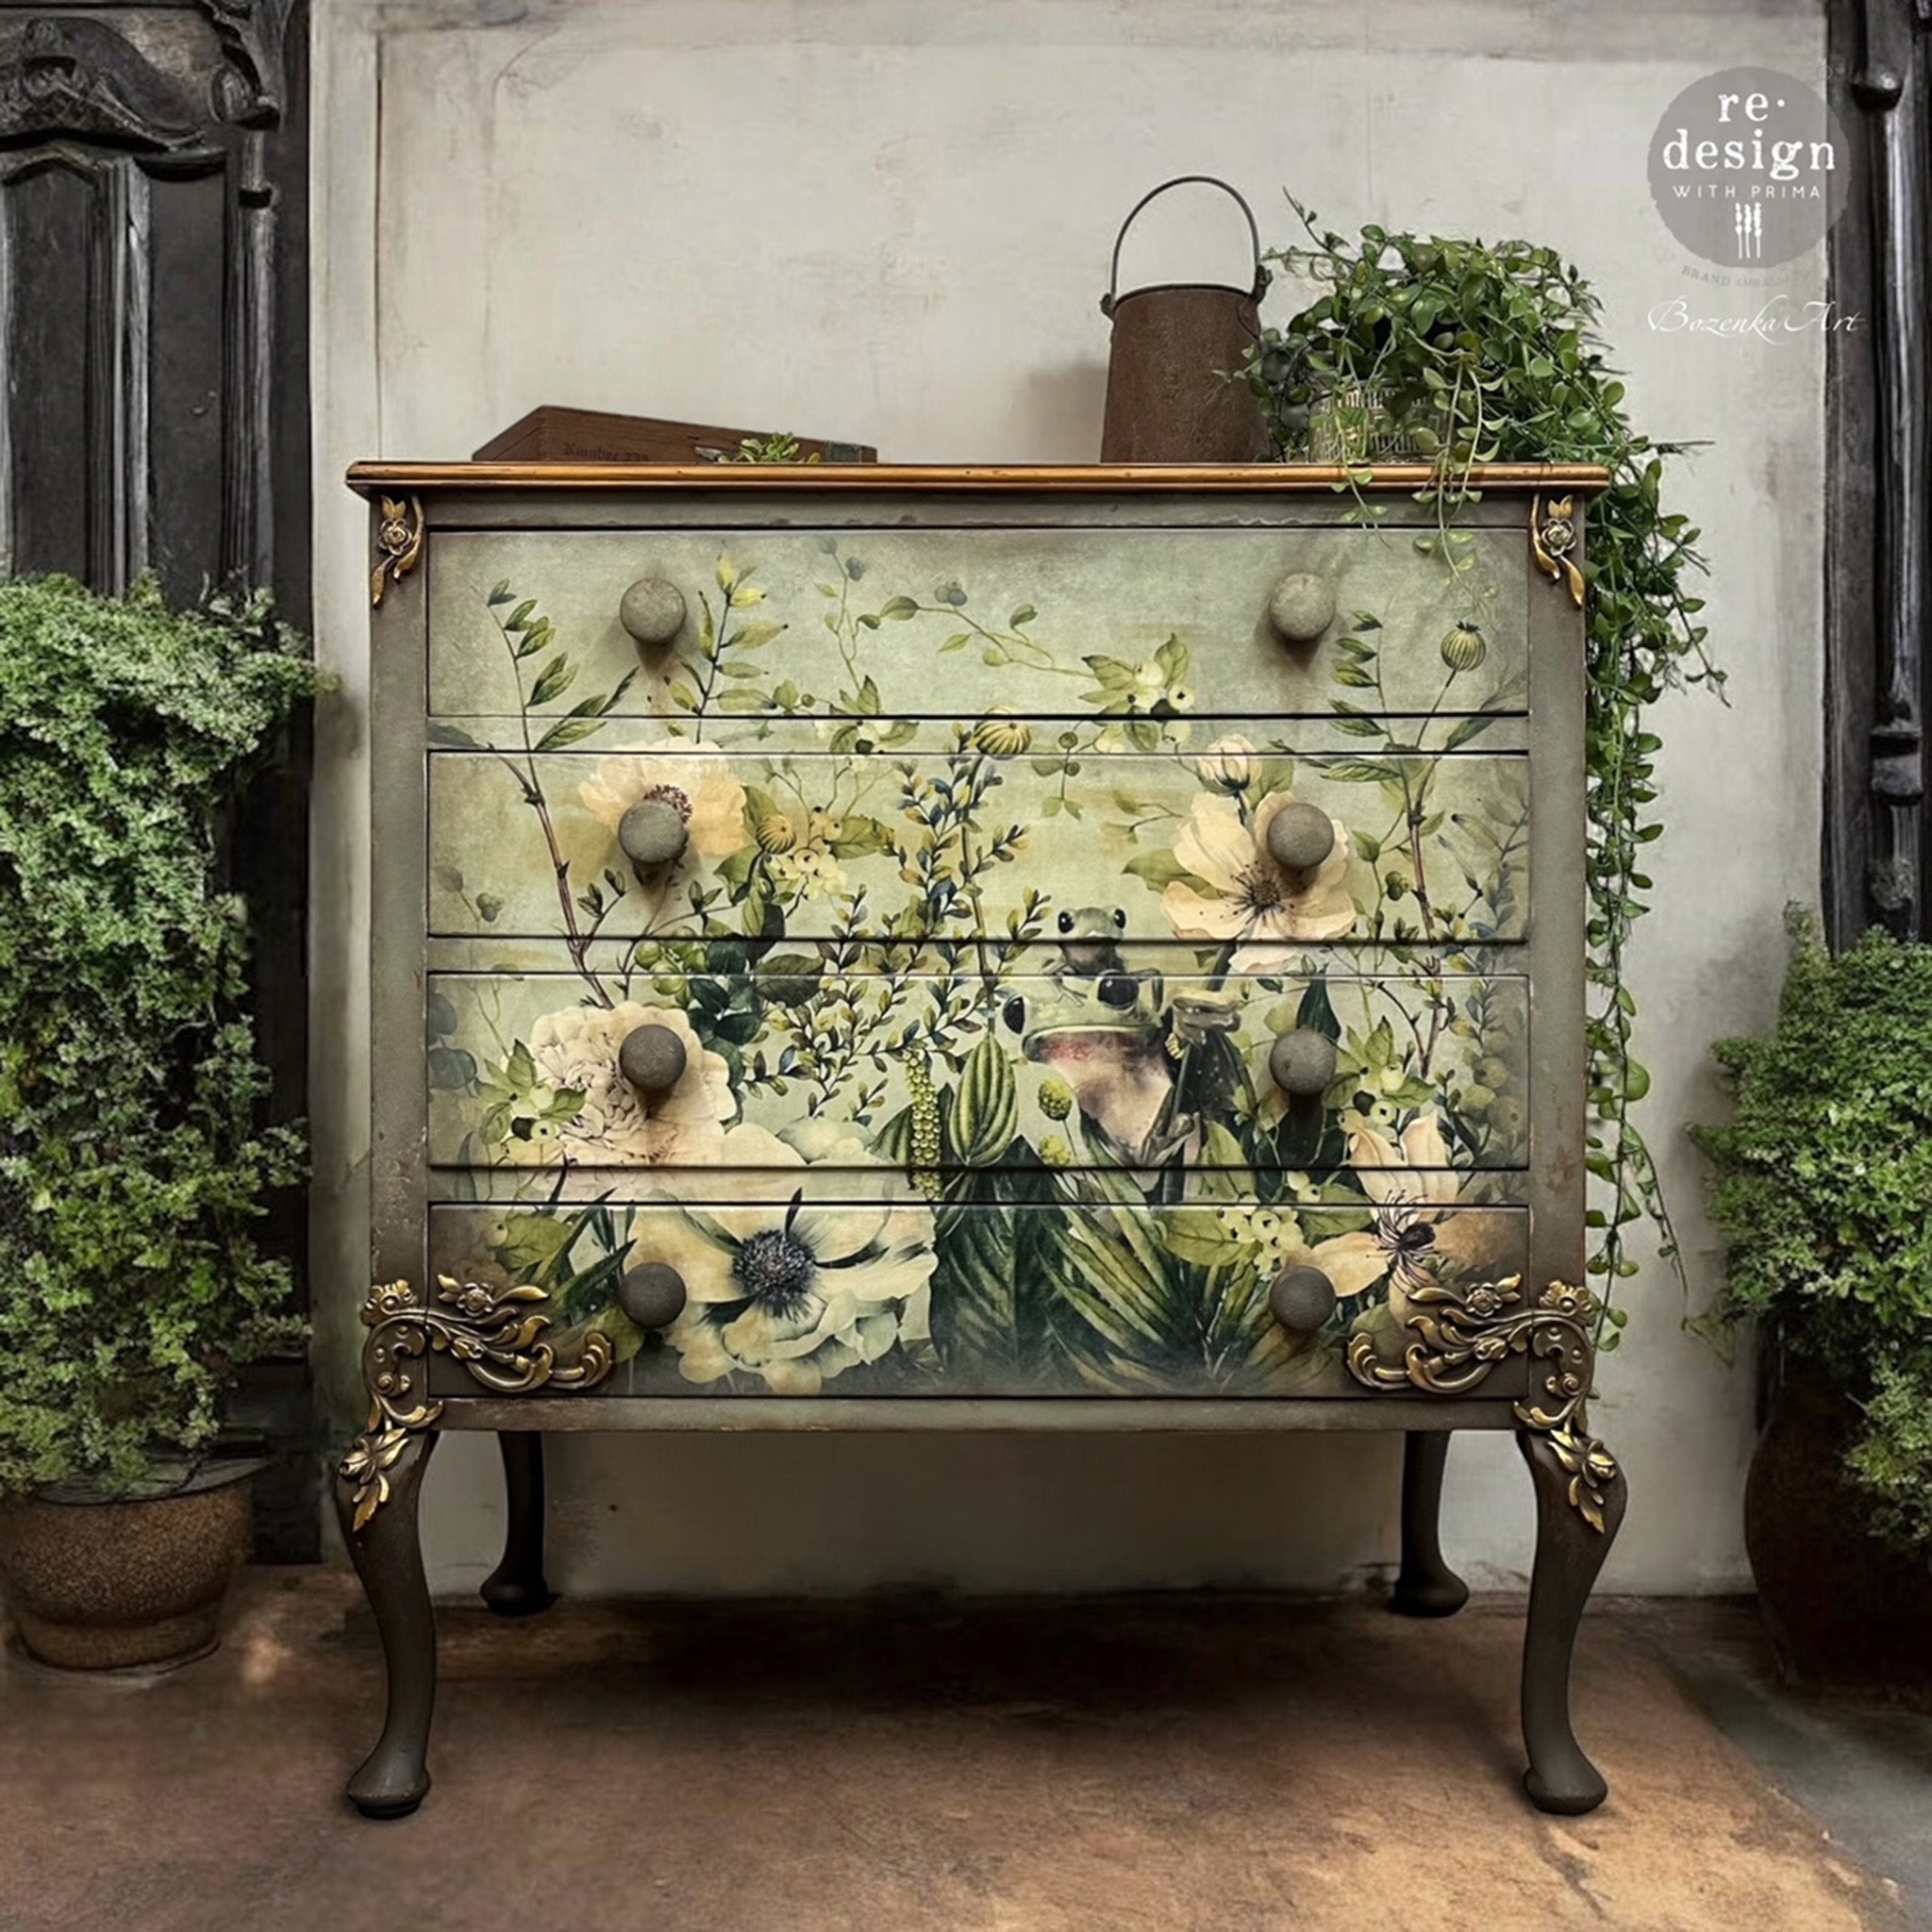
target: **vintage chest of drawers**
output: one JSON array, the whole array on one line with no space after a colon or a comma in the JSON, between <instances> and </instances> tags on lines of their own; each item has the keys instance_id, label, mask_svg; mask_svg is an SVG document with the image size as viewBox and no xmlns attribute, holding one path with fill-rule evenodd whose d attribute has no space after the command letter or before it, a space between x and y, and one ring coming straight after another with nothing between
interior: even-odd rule
<instances>
[{"instance_id":1,"label":"vintage chest of drawers","mask_svg":"<svg viewBox=\"0 0 1932 1932\"><path fill-rule=\"evenodd\" d=\"M1583 505L1600 472L1493 470L1445 541L1416 471L791 468L592 469L374 464L351 472L373 510L375 1277L364 1312L370 1418L338 1472L344 1530L374 1603L391 1670L389 1723L350 1793L373 1816L408 1811L425 1793L434 1635L415 1530L419 1476L440 1428L499 1430L511 1498L508 1547L484 1595L506 1612L542 1607L541 1431L562 1428L1395 1428L1408 1431L1397 1608L1443 1615L1466 1594L1441 1559L1434 1524L1449 1429L1516 1428L1536 1483L1540 1526L1523 1687L1529 1793L1546 1809L1588 1810L1605 1788L1569 1731L1566 1676L1579 1612L1624 1507L1623 1476L1584 1424L1596 1310L1584 1288Z\"/></svg>"}]
</instances>

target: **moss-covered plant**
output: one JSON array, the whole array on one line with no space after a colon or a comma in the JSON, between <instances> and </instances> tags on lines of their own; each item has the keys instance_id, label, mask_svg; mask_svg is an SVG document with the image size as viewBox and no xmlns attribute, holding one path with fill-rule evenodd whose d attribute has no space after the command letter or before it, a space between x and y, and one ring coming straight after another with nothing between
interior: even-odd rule
<instances>
[{"instance_id":1,"label":"moss-covered plant","mask_svg":"<svg viewBox=\"0 0 1932 1932\"><path fill-rule=\"evenodd\" d=\"M1849 1467L1882 1535L1906 1551L1932 1555L1932 949L1874 931L1835 957L1825 950L1810 914L1792 914L1794 946L1774 1029L1766 1037L1724 1040L1714 1051L1736 1091L1736 1109L1729 1123L1691 1130L1712 1161L1711 1213L1729 1248L1722 1313L1730 1320L1758 1319L1788 1362L1850 1397L1865 1412Z\"/></svg>"},{"instance_id":2,"label":"moss-covered plant","mask_svg":"<svg viewBox=\"0 0 1932 1932\"><path fill-rule=\"evenodd\" d=\"M1318 227L1311 212L1291 202L1307 241L1268 258L1322 291L1283 327L1266 330L1243 374L1268 408L1277 455L1307 455L1311 420L1340 433L1345 448L1376 425L1349 419L1370 409L1434 471L1420 499L1435 508L1437 527L1416 541L1456 575L1472 569L1475 546L1455 519L1477 495L1468 473L1479 461L1541 461L1603 464L1610 484L1590 506L1587 551L1589 892L1591 1173L1602 1188L1589 1265L1607 1307L1601 1345L1615 1346L1624 1311L1609 1304L1618 1280L1638 1272L1625 1251L1625 1229L1649 1217L1665 1257L1675 1259L1674 1237L1654 1161L1632 1114L1650 1080L1632 1050L1638 1010L1624 970L1627 941L1650 887L1643 849L1659 836L1651 707L1668 690L1685 683L1723 683L1705 654L1707 634L1690 581L1702 571L1697 530L1664 503L1666 462L1680 449L1635 430L1597 329L1599 304L1588 282L1553 250L1528 243L1416 236L1366 225L1356 242ZM1357 516L1373 521L1382 509L1358 498Z\"/></svg>"},{"instance_id":3,"label":"moss-covered plant","mask_svg":"<svg viewBox=\"0 0 1932 1932\"><path fill-rule=\"evenodd\" d=\"M261 597L173 612L150 583L110 599L63 578L0 582L0 1495L75 1477L113 1493L141 1484L158 1463L199 1452L216 1431L221 1392L235 1370L290 1330L288 1270L259 1251L255 1231L273 1191L301 1178L300 1136L258 1124L266 1084L245 1003L245 908L220 886L220 837L236 785L317 680Z\"/></svg>"}]
</instances>

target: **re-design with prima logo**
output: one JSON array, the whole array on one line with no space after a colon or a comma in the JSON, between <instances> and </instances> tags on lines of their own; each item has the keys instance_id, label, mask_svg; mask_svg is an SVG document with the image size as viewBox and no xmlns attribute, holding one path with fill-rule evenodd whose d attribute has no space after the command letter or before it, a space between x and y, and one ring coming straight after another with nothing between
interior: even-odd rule
<instances>
[{"instance_id":1,"label":"re-design with prima logo","mask_svg":"<svg viewBox=\"0 0 1932 1932\"><path fill-rule=\"evenodd\" d=\"M1802 79L1770 69L1736 68L1702 77L1673 99L1650 139L1647 174L1658 213L1676 239L1700 258L1722 265L1756 269L1793 260L1816 247L1844 209L1848 193L1850 155L1842 130L1818 92Z\"/></svg>"}]
</instances>

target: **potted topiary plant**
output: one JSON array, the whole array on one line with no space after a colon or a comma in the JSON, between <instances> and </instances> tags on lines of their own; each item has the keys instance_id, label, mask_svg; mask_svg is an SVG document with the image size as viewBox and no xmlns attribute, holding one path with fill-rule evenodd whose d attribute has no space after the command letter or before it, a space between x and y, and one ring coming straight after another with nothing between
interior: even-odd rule
<instances>
[{"instance_id":1,"label":"potted topiary plant","mask_svg":"<svg viewBox=\"0 0 1932 1932\"><path fill-rule=\"evenodd\" d=\"M1874 931L1833 957L1809 913L1792 913L1793 950L1775 1026L1767 1037L1724 1040L1714 1050L1737 1094L1731 1121L1691 1131L1712 1162L1711 1213L1728 1246L1721 1320L1757 1322L1774 1389L1769 1419L1746 1485L1746 1539L1774 1650L1789 1674L1816 1682L1932 1685L1923 1641L1932 1623L1932 949Z\"/></svg>"},{"instance_id":2,"label":"potted topiary plant","mask_svg":"<svg viewBox=\"0 0 1932 1932\"><path fill-rule=\"evenodd\" d=\"M266 1085L246 1005L244 907L221 888L220 848L236 787L317 679L261 596L172 611L150 582L112 598L53 576L0 583L0 1583L21 1640L42 1660L78 1668L155 1665L212 1648L221 1596L247 1544L250 1465L208 1461L225 1386L240 1366L292 1331L288 1269L258 1248L254 1230L274 1191L301 1179L303 1149L294 1130L258 1124Z\"/></svg>"}]
</instances>

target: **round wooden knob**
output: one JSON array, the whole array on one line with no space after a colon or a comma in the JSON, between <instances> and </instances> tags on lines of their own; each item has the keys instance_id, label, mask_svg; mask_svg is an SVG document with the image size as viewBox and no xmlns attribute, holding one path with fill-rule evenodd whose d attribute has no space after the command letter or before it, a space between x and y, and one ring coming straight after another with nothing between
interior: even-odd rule
<instances>
[{"instance_id":1,"label":"round wooden knob","mask_svg":"<svg viewBox=\"0 0 1932 1932\"><path fill-rule=\"evenodd\" d=\"M1312 805L1297 802L1282 808L1270 822L1265 838L1270 855L1277 865L1290 872L1307 872L1319 866L1331 855L1336 843L1334 823L1325 811Z\"/></svg>"},{"instance_id":2,"label":"round wooden knob","mask_svg":"<svg viewBox=\"0 0 1932 1932\"><path fill-rule=\"evenodd\" d=\"M661 577L646 576L634 581L622 596L619 614L623 626L638 643L655 646L665 644L675 639L684 625L687 609L684 596L675 585Z\"/></svg>"},{"instance_id":3,"label":"round wooden knob","mask_svg":"<svg viewBox=\"0 0 1932 1932\"><path fill-rule=\"evenodd\" d=\"M675 1268L660 1262L647 1262L628 1271L619 1283L618 1301L625 1315L640 1327L649 1330L662 1329L676 1320L686 1305L687 1293L683 1278Z\"/></svg>"},{"instance_id":4,"label":"round wooden knob","mask_svg":"<svg viewBox=\"0 0 1932 1932\"><path fill-rule=\"evenodd\" d=\"M1336 1043L1325 1035L1310 1027L1296 1027L1279 1037L1271 1049L1269 1059L1270 1073L1280 1091L1293 1097L1317 1097L1324 1094L1336 1076L1338 1058Z\"/></svg>"},{"instance_id":5,"label":"round wooden knob","mask_svg":"<svg viewBox=\"0 0 1932 1932\"><path fill-rule=\"evenodd\" d=\"M1309 573L1289 573L1279 580L1270 597L1268 608L1269 622L1280 640L1294 643L1311 642L1321 637L1333 621L1337 610L1334 591L1324 578Z\"/></svg>"},{"instance_id":6,"label":"round wooden knob","mask_svg":"<svg viewBox=\"0 0 1932 1932\"><path fill-rule=\"evenodd\" d=\"M684 817L668 800L645 799L628 808L619 823L619 844L636 867L657 867L670 864L683 855L689 838Z\"/></svg>"},{"instance_id":7,"label":"round wooden knob","mask_svg":"<svg viewBox=\"0 0 1932 1932\"><path fill-rule=\"evenodd\" d=\"M643 1095L658 1096L670 1092L683 1076L688 1061L686 1047L677 1034L661 1024L648 1023L633 1028L622 1041L619 1051L619 1069L624 1078Z\"/></svg>"},{"instance_id":8,"label":"round wooden knob","mask_svg":"<svg viewBox=\"0 0 1932 1932\"><path fill-rule=\"evenodd\" d=\"M1279 1324L1294 1333L1312 1333L1321 1328L1334 1312L1336 1298L1331 1279L1322 1270L1305 1264L1283 1269L1276 1276L1270 1290L1270 1307Z\"/></svg>"}]
</instances>

